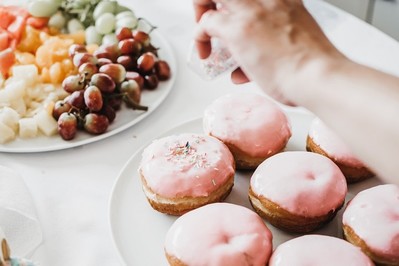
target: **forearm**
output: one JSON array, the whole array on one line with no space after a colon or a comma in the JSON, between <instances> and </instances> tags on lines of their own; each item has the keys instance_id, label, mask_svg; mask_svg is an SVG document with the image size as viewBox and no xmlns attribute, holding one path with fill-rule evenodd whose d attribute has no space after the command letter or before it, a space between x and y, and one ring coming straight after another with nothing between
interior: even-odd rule
<instances>
[{"instance_id":1,"label":"forearm","mask_svg":"<svg viewBox=\"0 0 399 266\"><path fill-rule=\"evenodd\" d=\"M398 176L399 170L399 125L398 121L399 115L399 78L391 76L367 67L357 64L346 59L338 59L338 61L326 64L318 62L306 67L303 71L299 71L297 78L292 79L297 82L288 86L296 86L296 94L292 100L297 104L306 107L318 116L340 136L360 159L361 159L386 181L399 184Z\"/></svg>"}]
</instances>

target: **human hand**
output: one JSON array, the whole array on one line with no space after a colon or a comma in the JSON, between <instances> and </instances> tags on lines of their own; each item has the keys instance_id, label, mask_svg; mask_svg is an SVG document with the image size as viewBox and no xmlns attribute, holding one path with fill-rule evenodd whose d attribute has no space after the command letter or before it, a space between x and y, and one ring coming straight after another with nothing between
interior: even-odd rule
<instances>
[{"instance_id":1,"label":"human hand","mask_svg":"<svg viewBox=\"0 0 399 266\"><path fill-rule=\"evenodd\" d=\"M216 37L226 45L241 68L233 72L232 77L233 81L241 83L246 81L248 77L255 82L272 97L286 104L295 105L300 88L294 89L295 79L300 78L303 69L314 68L328 68L335 60L344 58L340 52L331 44L315 21L307 11L300 0L193 0L196 18L199 23L199 28L195 38L200 58L206 58L211 50L210 37Z\"/></svg>"}]
</instances>

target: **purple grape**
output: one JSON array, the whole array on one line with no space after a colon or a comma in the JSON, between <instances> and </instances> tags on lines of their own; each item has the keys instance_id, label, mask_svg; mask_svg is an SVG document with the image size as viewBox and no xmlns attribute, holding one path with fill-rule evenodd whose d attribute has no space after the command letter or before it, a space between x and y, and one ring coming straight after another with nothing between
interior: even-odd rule
<instances>
[{"instance_id":1,"label":"purple grape","mask_svg":"<svg viewBox=\"0 0 399 266\"><path fill-rule=\"evenodd\" d=\"M72 106L68 103L61 100L55 102L54 107L52 113L52 115L57 121L58 119L62 113L69 112L71 110Z\"/></svg>"},{"instance_id":2,"label":"purple grape","mask_svg":"<svg viewBox=\"0 0 399 266\"><path fill-rule=\"evenodd\" d=\"M83 90L85 86L85 82L84 77L83 77L79 75L72 75L65 78L62 83L62 87L66 92L71 93L75 92L76 91Z\"/></svg>"},{"instance_id":3,"label":"purple grape","mask_svg":"<svg viewBox=\"0 0 399 266\"><path fill-rule=\"evenodd\" d=\"M93 86L89 86L84 92L84 100L87 107L90 111L95 112L99 111L102 109L103 105L103 99L102 94L99 88L95 86L91 85Z\"/></svg>"},{"instance_id":4,"label":"purple grape","mask_svg":"<svg viewBox=\"0 0 399 266\"><path fill-rule=\"evenodd\" d=\"M120 64L116 64L112 63L113 64L108 64L101 67L100 66L99 72L102 73L106 74L113 79L113 81L117 84L118 84L125 80L126 75L126 71L124 67Z\"/></svg>"},{"instance_id":5,"label":"purple grape","mask_svg":"<svg viewBox=\"0 0 399 266\"><path fill-rule=\"evenodd\" d=\"M78 122L76 116L70 113L66 112L65 112L60 115L60 116L57 122L58 126L58 132L61 137L65 140L70 140L74 138L77 132L77 130Z\"/></svg>"},{"instance_id":6,"label":"purple grape","mask_svg":"<svg viewBox=\"0 0 399 266\"><path fill-rule=\"evenodd\" d=\"M116 85L112 78L106 74L102 73L97 73L93 75L90 82L90 85L93 85L99 88L101 92L106 93L111 93L115 90L116 86Z\"/></svg>"},{"instance_id":7,"label":"purple grape","mask_svg":"<svg viewBox=\"0 0 399 266\"><path fill-rule=\"evenodd\" d=\"M86 109L86 107L84 99L84 91L82 90L78 91L76 91L74 92L65 99L65 102L69 103L72 106L78 109L78 110L82 110Z\"/></svg>"},{"instance_id":8,"label":"purple grape","mask_svg":"<svg viewBox=\"0 0 399 266\"><path fill-rule=\"evenodd\" d=\"M95 113L90 113L85 116L84 123L84 128L88 133L93 134L100 134L104 133L107 129L109 125L109 122L107 116Z\"/></svg>"}]
</instances>

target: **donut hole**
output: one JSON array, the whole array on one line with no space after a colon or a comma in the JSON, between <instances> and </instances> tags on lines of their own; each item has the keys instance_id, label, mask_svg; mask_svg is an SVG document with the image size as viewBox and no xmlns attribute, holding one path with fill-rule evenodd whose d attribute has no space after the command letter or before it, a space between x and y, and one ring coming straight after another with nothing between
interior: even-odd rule
<instances>
[{"instance_id":1,"label":"donut hole","mask_svg":"<svg viewBox=\"0 0 399 266\"><path fill-rule=\"evenodd\" d=\"M233 246L236 246L241 248L244 246L249 246L253 243L255 243L258 236L255 234L251 234L233 235L234 236L229 235L225 234L227 235L223 235L223 243L226 244Z\"/></svg>"},{"instance_id":2,"label":"donut hole","mask_svg":"<svg viewBox=\"0 0 399 266\"><path fill-rule=\"evenodd\" d=\"M306 172L308 173L304 174L305 179L312 180L316 180L316 177L314 173L312 172Z\"/></svg>"},{"instance_id":3,"label":"donut hole","mask_svg":"<svg viewBox=\"0 0 399 266\"><path fill-rule=\"evenodd\" d=\"M399 221L399 213L393 213L391 212L387 214L388 218L388 220L394 222ZM398 237L398 246L399 244L399 235Z\"/></svg>"}]
</instances>

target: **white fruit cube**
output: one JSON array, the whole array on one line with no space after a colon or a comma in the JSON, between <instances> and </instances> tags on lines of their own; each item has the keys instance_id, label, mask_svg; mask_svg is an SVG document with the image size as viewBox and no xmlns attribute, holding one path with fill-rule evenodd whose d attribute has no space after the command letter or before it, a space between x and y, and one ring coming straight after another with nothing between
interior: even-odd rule
<instances>
[{"instance_id":1,"label":"white fruit cube","mask_svg":"<svg viewBox=\"0 0 399 266\"><path fill-rule=\"evenodd\" d=\"M36 119L32 118L23 118L19 120L19 136L22 138L27 138L36 137L38 132L38 128L37 124Z\"/></svg>"},{"instance_id":2,"label":"white fruit cube","mask_svg":"<svg viewBox=\"0 0 399 266\"><path fill-rule=\"evenodd\" d=\"M29 109L39 109L43 107L41 102L34 101L30 101L27 106Z\"/></svg>"},{"instance_id":3,"label":"white fruit cube","mask_svg":"<svg viewBox=\"0 0 399 266\"><path fill-rule=\"evenodd\" d=\"M57 126L58 128L57 121L44 109L34 116L34 117L41 132L43 132L46 136L50 136L55 134L57 131Z\"/></svg>"},{"instance_id":4,"label":"white fruit cube","mask_svg":"<svg viewBox=\"0 0 399 266\"><path fill-rule=\"evenodd\" d=\"M44 100L43 102L45 103L54 102L58 101L60 99L56 92L50 92Z\"/></svg>"},{"instance_id":5,"label":"white fruit cube","mask_svg":"<svg viewBox=\"0 0 399 266\"><path fill-rule=\"evenodd\" d=\"M20 99L16 99L11 102L11 106L10 107L16 111L20 116L24 116L26 113L27 109L26 104L23 98L18 98Z\"/></svg>"},{"instance_id":6,"label":"white fruit cube","mask_svg":"<svg viewBox=\"0 0 399 266\"><path fill-rule=\"evenodd\" d=\"M12 140L15 138L15 134L14 130L9 127L3 123L1 121L0 123L0 144L2 144Z\"/></svg>"},{"instance_id":7,"label":"white fruit cube","mask_svg":"<svg viewBox=\"0 0 399 266\"><path fill-rule=\"evenodd\" d=\"M0 109L0 122L1 122L13 130L16 131L18 127L18 122L20 118L20 116L17 111L9 107L4 107Z\"/></svg>"},{"instance_id":8,"label":"white fruit cube","mask_svg":"<svg viewBox=\"0 0 399 266\"><path fill-rule=\"evenodd\" d=\"M0 106L5 106L9 105L9 100L8 96L9 98L8 92L3 89L0 88Z\"/></svg>"},{"instance_id":9,"label":"white fruit cube","mask_svg":"<svg viewBox=\"0 0 399 266\"><path fill-rule=\"evenodd\" d=\"M39 99L43 94L43 89L42 91L41 86L37 85L38 86L33 86L26 88L26 96L28 96L30 100L35 99Z\"/></svg>"},{"instance_id":10,"label":"white fruit cube","mask_svg":"<svg viewBox=\"0 0 399 266\"><path fill-rule=\"evenodd\" d=\"M22 99L25 95L26 84L24 80L18 80L13 77L13 79L14 81L9 83L5 86L4 90L7 94L6 96L10 102L18 99Z\"/></svg>"},{"instance_id":11,"label":"white fruit cube","mask_svg":"<svg viewBox=\"0 0 399 266\"><path fill-rule=\"evenodd\" d=\"M25 80L26 84L29 85L34 85L38 80L38 70L36 66L37 65L31 64L29 65L22 65L14 66L12 69L12 71L13 77L17 79L18 80Z\"/></svg>"}]
</instances>

